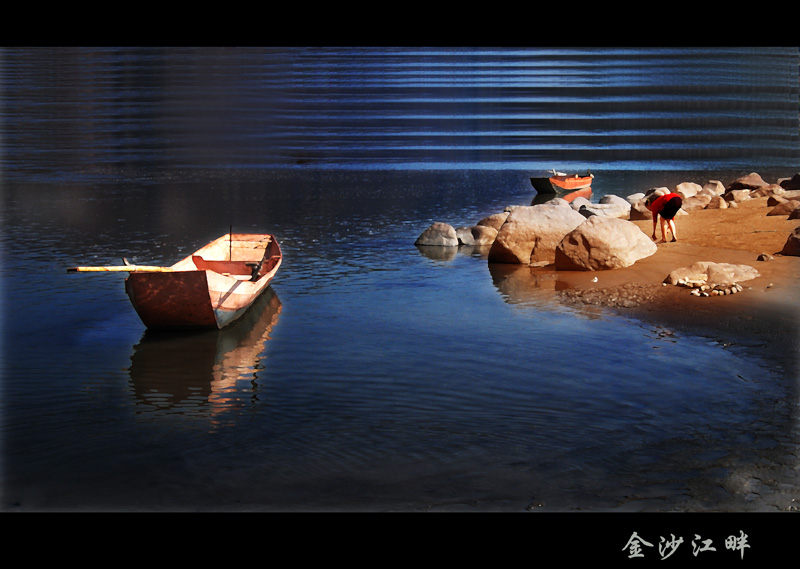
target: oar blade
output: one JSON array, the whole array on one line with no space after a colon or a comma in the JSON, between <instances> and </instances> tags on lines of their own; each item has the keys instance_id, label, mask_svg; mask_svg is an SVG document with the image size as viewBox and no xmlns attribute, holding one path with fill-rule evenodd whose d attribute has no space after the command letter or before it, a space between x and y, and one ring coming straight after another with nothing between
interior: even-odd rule
<instances>
[{"instance_id":1,"label":"oar blade","mask_svg":"<svg viewBox=\"0 0 800 569\"><path fill-rule=\"evenodd\" d=\"M67 272L172 272L172 269L168 267L150 266L125 265L121 266L79 266L67 268Z\"/></svg>"}]
</instances>

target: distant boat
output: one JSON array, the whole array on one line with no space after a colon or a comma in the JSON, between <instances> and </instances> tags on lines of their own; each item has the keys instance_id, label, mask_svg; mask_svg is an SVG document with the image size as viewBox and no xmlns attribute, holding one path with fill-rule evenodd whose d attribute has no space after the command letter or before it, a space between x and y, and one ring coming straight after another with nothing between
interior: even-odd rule
<instances>
[{"instance_id":1,"label":"distant boat","mask_svg":"<svg viewBox=\"0 0 800 569\"><path fill-rule=\"evenodd\" d=\"M590 187L594 178L593 174L587 171L585 175L561 173L554 169L546 176L530 178L532 184L538 194L556 194L561 192L578 190Z\"/></svg>"},{"instance_id":2,"label":"distant boat","mask_svg":"<svg viewBox=\"0 0 800 569\"><path fill-rule=\"evenodd\" d=\"M79 267L69 268L67 272L110 271L129 272L124 287L134 308L147 328L223 328L239 319L267 288L281 265L282 254L277 240L270 234L238 234L230 233L220 237L169 267L131 265L125 260L123 266Z\"/></svg>"}]
</instances>

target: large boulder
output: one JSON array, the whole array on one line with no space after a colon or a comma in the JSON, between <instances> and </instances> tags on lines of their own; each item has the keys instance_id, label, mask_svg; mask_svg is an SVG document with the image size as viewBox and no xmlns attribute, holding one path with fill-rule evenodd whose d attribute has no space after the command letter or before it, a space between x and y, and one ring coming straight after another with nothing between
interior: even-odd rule
<instances>
[{"instance_id":1,"label":"large boulder","mask_svg":"<svg viewBox=\"0 0 800 569\"><path fill-rule=\"evenodd\" d=\"M680 194L683 198L685 200L694 196L698 194L702 189L700 185L693 182L684 182L677 185L674 192Z\"/></svg>"},{"instance_id":2,"label":"large boulder","mask_svg":"<svg viewBox=\"0 0 800 569\"><path fill-rule=\"evenodd\" d=\"M754 172L744 176L740 177L730 184L727 189L728 192L739 190L753 190L768 185L759 174Z\"/></svg>"},{"instance_id":3,"label":"large boulder","mask_svg":"<svg viewBox=\"0 0 800 569\"><path fill-rule=\"evenodd\" d=\"M750 198L768 197L774 195L783 195L786 191L780 185L776 184L768 184L768 185L757 188L750 191Z\"/></svg>"},{"instance_id":4,"label":"large boulder","mask_svg":"<svg viewBox=\"0 0 800 569\"><path fill-rule=\"evenodd\" d=\"M483 226L487 226L493 228L498 231L505 221L509 214L509 212L501 212L499 213L493 214L479 221L476 225Z\"/></svg>"},{"instance_id":5,"label":"large boulder","mask_svg":"<svg viewBox=\"0 0 800 569\"><path fill-rule=\"evenodd\" d=\"M722 195L715 195L710 199L708 204L705 207L705 209L724 209L728 207L728 202L724 199Z\"/></svg>"},{"instance_id":6,"label":"large boulder","mask_svg":"<svg viewBox=\"0 0 800 569\"><path fill-rule=\"evenodd\" d=\"M555 268L561 270L602 270L624 268L632 265L640 259L653 255L657 250L657 245L635 224L623 219L600 216L592 216L565 236L558 245L555 252Z\"/></svg>"},{"instance_id":7,"label":"large boulder","mask_svg":"<svg viewBox=\"0 0 800 569\"><path fill-rule=\"evenodd\" d=\"M736 203L751 199L751 192L752 190L740 188L726 191L726 193L722 195L724 199L729 202Z\"/></svg>"},{"instance_id":8,"label":"large boulder","mask_svg":"<svg viewBox=\"0 0 800 569\"><path fill-rule=\"evenodd\" d=\"M531 206L520 206L512 208L505 222L499 230L488 255L488 262L528 264L539 266L553 263L556 247L566 234L585 221L585 217L570 207L556 204L540 204Z\"/></svg>"},{"instance_id":9,"label":"large boulder","mask_svg":"<svg viewBox=\"0 0 800 569\"><path fill-rule=\"evenodd\" d=\"M689 266L673 270L664 281L669 284L678 284L686 282L703 283L711 285L720 285L731 284L759 277L758 271L749 265L721 263L698 261Z\"/></svg>"},{"instance_id":10,"label":"large boulder","mask_svg":"<svg viewBox=\"0 0 800 569\"><path fill-rule=\"evenodd\" d=\"M768 206L774 206L785 203L789 201L800 201L800 190L787 190L780 193L773 193L768 196L767 203Z\"/></svg>"},{"instance_id":11,"label":"large boulder","mask_svg":"<svg viewBox=\"0 0 800 569\"><path fill-rule=\"evenodd\" d=\"M800 226L797 226L789 236L781 252L783 255L796 256L800 256Z\"/></svg>"},{"instance_id":12,"label":"large boulder","mask_svg":"<svg viewBox=\"0 0 800 569\"><path fill-rule=\"evenodd\" d=\"M780 203L779 203L772 208L767 214L769 216L777 216L790 215L796 210L800 209L800 200L786 200Z\"/></svg>"},{"instance_id":13,"label":"large boulder","mask_svg":"<svg viewBox=\"0 0 800 569\"><path fill-rule=\"evenodd\" d=\"M647 220L652 219L652 212L649 211L645 205L645 198L643 197L636 202L632 204L629 213L629 220L633 221L640 220Z\"/></svg>"},{"instance_id":14,"label":"large boulder","mask_svg":"<svg viewBox=\"0 0 800 569\"><path fill-rule=\"evenodd\" d=\"M456 228L456 232L458 240L460 245L471 246L475 244L473 235L471 227L462 227Z\"/></svg>"},{"instance_id":15,"label":"large boulder","mask_svg":"<svg viewBox=\"0 0 800 569\"><path fill-rule=\"evenodd\" d=\"M456 230L449 224L441 222L436 222L423 231L416 241L414 245L423 246L443 246L452 247L460 245Z\"/></svg>"},{"instance_id":16,"label":"large boulder","mask_svg":"<svg viewBox=\"0 0 800 569\"><path fill-rule=\"evenodd\" d=\"M719 197L712 191L701 188L697 193L684 199L681 207L683 210L688 211L698 210L706 208L714 198Z\"/></svg>"},{"instance_id":17,"label":"large boulder","mask_svg":"<svg viewBox=\"0 0 800 569\"><path fill-rule=\"evenodd\" d=\"M480 247L490 245L493 243L497 236L498 230L493 227L484 225L477 225L472 228L473 244Z\"/></svg>"},{"instance_id":18,"label":"large boulder","mask_svg":"<svg viewBox=\"0 0 800 569\"><path fill-rule=\"evenodd\" d=\"M703 190L710 192L716 195L721 195L725 192L725 188L721 181L717 180L710 180L703 186Z\"/></svg>"},{"instance_id":19,"label":"large boulder","mask_svg":"<svg viewBox=\"0 0 800 569\"><path fill-rule=\"evenodd\" d=\"M782 196L784 195L772 194L774 195L769 196L767 200L767 205L773 207L782 203L787 203L785 202L790 201Z\"/></svg>"},{"instance_id":20,"label":"large boulder","mask_svg":"<svg viewBox=\"0 0 800 569\"><path fill-rule=\"evenodd\" d=\"M629 195L625 198L627 202L631 205L633 205L640 201L644 199L646 193L642 192L638 192L633 194Z\"/></svg>"},{"instance_id":21,"label":"large boulder","mask_svg":"<svg viewBox=\"0 0 800 569\"><path fill-rule=\"evenodd\" d=\"M568 202L568 205L577 211L582 207L590 207L593 205L590 200L584 197L580 196L573 199L572 202Z\"/></svg>"}]
</instances>

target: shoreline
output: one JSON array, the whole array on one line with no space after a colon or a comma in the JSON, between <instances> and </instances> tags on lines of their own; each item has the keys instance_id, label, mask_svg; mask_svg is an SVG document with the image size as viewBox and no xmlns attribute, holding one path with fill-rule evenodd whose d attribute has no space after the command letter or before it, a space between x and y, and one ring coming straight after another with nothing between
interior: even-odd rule
<instances>
[{"instance_id":1,"label":"shoreline","mask_svg":"<svg viewBox=\"0 0 800 569\"><path fill-rule=\"evenodd\" d=\"M779 255L789 235L800 223L800 219L790 220L785 216L768 216L767 197L759 197L740 202L736 208L696 210L676 217L678 242L657 243L658 251L629 267L603 271L557 271L550 267L531 270L550 274L560 301L569 304L587 304L610 309L622 315L634 317L702 335L711 335L726 342L762 345L769 356L797 374L800 348L800 257ZM741 282L744 291L732 296L694 297L687 288L662 283L671 271L688 266L698 261L749 265L758 271L759 277ZM652 229L652 220L632 220L649 236ZM772 255L772 260L758 260L761 253Z\"/></svg>"}]
</instances>

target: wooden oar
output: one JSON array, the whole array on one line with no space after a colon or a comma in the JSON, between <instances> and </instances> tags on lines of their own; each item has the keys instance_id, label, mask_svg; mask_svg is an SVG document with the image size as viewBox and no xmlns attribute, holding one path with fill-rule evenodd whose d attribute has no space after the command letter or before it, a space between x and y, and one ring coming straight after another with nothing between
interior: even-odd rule
<instances>
[{"instance_id":1,"label":"wooden oar","mask_svg":"<svg viewBox=\"0 0 800 569\"><path fill-rule=\"evenodd\" d=\"M126 257L122 258L124 265L122 266L83 266L68 268L66 272L173 272L173 269L169 267L151 266L140 266L131 264Z\"/></svg>"},{"instance_id":2,"label":"wooden oar","mask_svg":"<svg viewBox=\"0 0 800 569\"><path fill-rule=\"evenodd\" d=\"M71 267L67 269L67 273L95 273L118 272L125 272L134 273L138 272L149 273L171 273L173 268L167 267L153 267L145 265L131 265L131 263L126 257L122 257L122 261L125 265L115 265L96 267Z\"/></svg>"},{"instance_id":3,"label":"wooden oar","mask_svg":"<svg viewBox=\"0 0 800 569\"><path fill-rule=\"evenodd\" d=\"M169 267L151 266L124 265L122 266L82 266L67 268L67 272L173 272L173 269Z\"/></svg>"}]
</instances>

